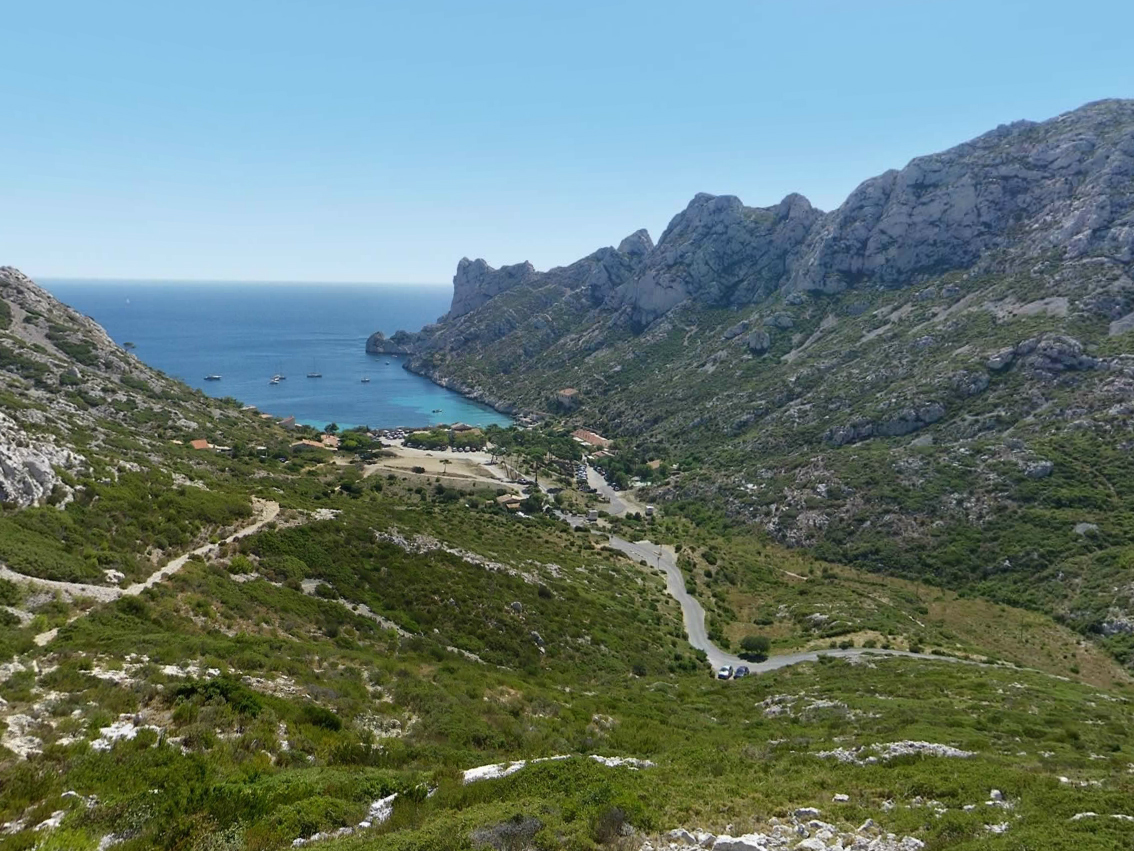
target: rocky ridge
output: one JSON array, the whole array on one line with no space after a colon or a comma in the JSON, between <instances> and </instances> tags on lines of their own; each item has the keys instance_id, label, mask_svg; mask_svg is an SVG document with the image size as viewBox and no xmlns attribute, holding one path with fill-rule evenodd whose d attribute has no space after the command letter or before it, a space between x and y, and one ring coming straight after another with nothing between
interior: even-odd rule
<instances>
[{"instance_id":1,"label":"rocky ridge","mask_svg":"<svg viewBox=\"0 0 1134 851\"><path fill-rule=\"evenodd\" d=\"M540 273L529 262L494 269L483 260L461 259L455 276L452 307L439 328L443 329L505 293L524 287L558 286L566 292L585 290L590 304L621 315L639 330L688 300L712 308L759 303L778 290L832 293L870 285L901 287L956 269L1004 268L1054 250L1071 260L1101 255L1127 265L1134 259L1134 101L1110 100L1093 103L1045 122L1017 121L941 153L916 158L900 170L892 170L863 182L837 210L823 214L797 193L770 207L746 207L736 197L699 194L672 220L655 247L644 230L571 265ZM429 349L430 339L416 341Z\"/></svg>"}]
</instances>

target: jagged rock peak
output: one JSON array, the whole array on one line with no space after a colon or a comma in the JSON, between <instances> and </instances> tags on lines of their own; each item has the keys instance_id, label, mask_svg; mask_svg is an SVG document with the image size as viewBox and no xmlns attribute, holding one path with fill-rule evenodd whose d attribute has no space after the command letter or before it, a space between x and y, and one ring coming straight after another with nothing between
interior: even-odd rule
<instances>
[{"instance_id":1,"label":"jagged rock peak","mask_svg":"<svg viewBox=\"0 0 1134 851\"><path fill-rule=\"evenodd\" d=\"M782 282L800 246L822 214L800 195L790 195L772 208L746 208L737 196L700 193L669 224L654 251L649 254L639 276L624 289L623 303L630 306L634 325L645 326L680 303L689 299L712 306L728 306L756 302L768 296Z\"/></svg>"},{"instance_id":2,"label":"jagged rock peak","mask_svg":"<svg viewBox=\"0 0 1134 851\"><path fill-rule=\"evenodd\" d=\"M629 255L633 257L641 257L646 255L654 248L654 244L647 230L643 228L636 231L623 239L619 244L617 250L621 253Z\"/></svg>"},{"instance_id":3,"label":"jagged rock peak","mask_svg":"<svg viewBox=\"0 0 1134 851\"><path fill-rule=\"evenodd\" d=\"M528 281L537 273L530 262L526 262L494 269L483 258L471 261L466 257L461 259L453 279L454 293L449 314L450 318L455 318L463 315L480 306L496 295Z\"/></svg>"}]
</instances>

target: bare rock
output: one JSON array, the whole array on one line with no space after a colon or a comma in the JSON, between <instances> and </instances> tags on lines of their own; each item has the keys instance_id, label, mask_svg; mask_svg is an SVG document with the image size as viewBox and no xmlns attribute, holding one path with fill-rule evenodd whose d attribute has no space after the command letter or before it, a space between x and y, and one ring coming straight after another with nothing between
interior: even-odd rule
<instances>
[{"instance_id":1,"label":"bare rock","mask_svg":"<svg viewBox=\"0 0 1134 851\"><path fill-rule=\"evenodd\" d=\"M771 338L767 331L761 330L757 330L750 333L745 340L745 344L750 352L757 354L761 354L767 351L771 346Z\"/></svg>"}]
</instances>

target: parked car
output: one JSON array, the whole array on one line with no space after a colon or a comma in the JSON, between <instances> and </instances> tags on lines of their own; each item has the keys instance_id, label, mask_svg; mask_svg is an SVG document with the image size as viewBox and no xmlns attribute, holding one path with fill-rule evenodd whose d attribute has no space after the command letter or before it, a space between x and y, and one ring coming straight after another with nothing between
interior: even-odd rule
<instances>
[{"instance_id":1,"label":"parked car","mask_svg":"<svg viewBox=\"0 0 1134 851\"><path fill-rule=\"evenodd\" d=\"M733 668L729 664L718 669L716 676L717 679L722 680L727 680L733 677Z\"/></svg>"},{"instance_id":2,"label":"parked car","mask_svg":"<svg viewBox=\"0 0 1134 851\"><path fill-rule=\"evenodd\" d=\"M734 678L739 678L749 676L750 672L749 668L746 666L738 666L735 671Z\"/></svg>"}]
</instances>

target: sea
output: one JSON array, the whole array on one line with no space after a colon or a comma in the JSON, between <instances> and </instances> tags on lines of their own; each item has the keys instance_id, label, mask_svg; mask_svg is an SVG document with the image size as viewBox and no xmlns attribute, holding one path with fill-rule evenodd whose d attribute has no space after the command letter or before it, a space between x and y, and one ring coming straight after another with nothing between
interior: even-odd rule
<instances>
[{"instance_id":1,"label":"sea","mask_svg":"<svg viewBox=\"0 0 1134 851\"><path fill-rule=\"evenodd\" d=\"M510 418L404 369L398 356L365 354L365 340L375 331L417 330L447 312L452 288L436 285L133 281L50 279L38 282L60 300L97 321L118 344L133 343L135 355L148 364L214 397L233 397L264 412L323 429L332 422L344 429L362 426L379 429L463 422L473 425L510 424ZM277 385L269 383L274 374L285 376ZM221 379L208 382L204 377L216 374Z\"/></svg>"}]
</instances>

